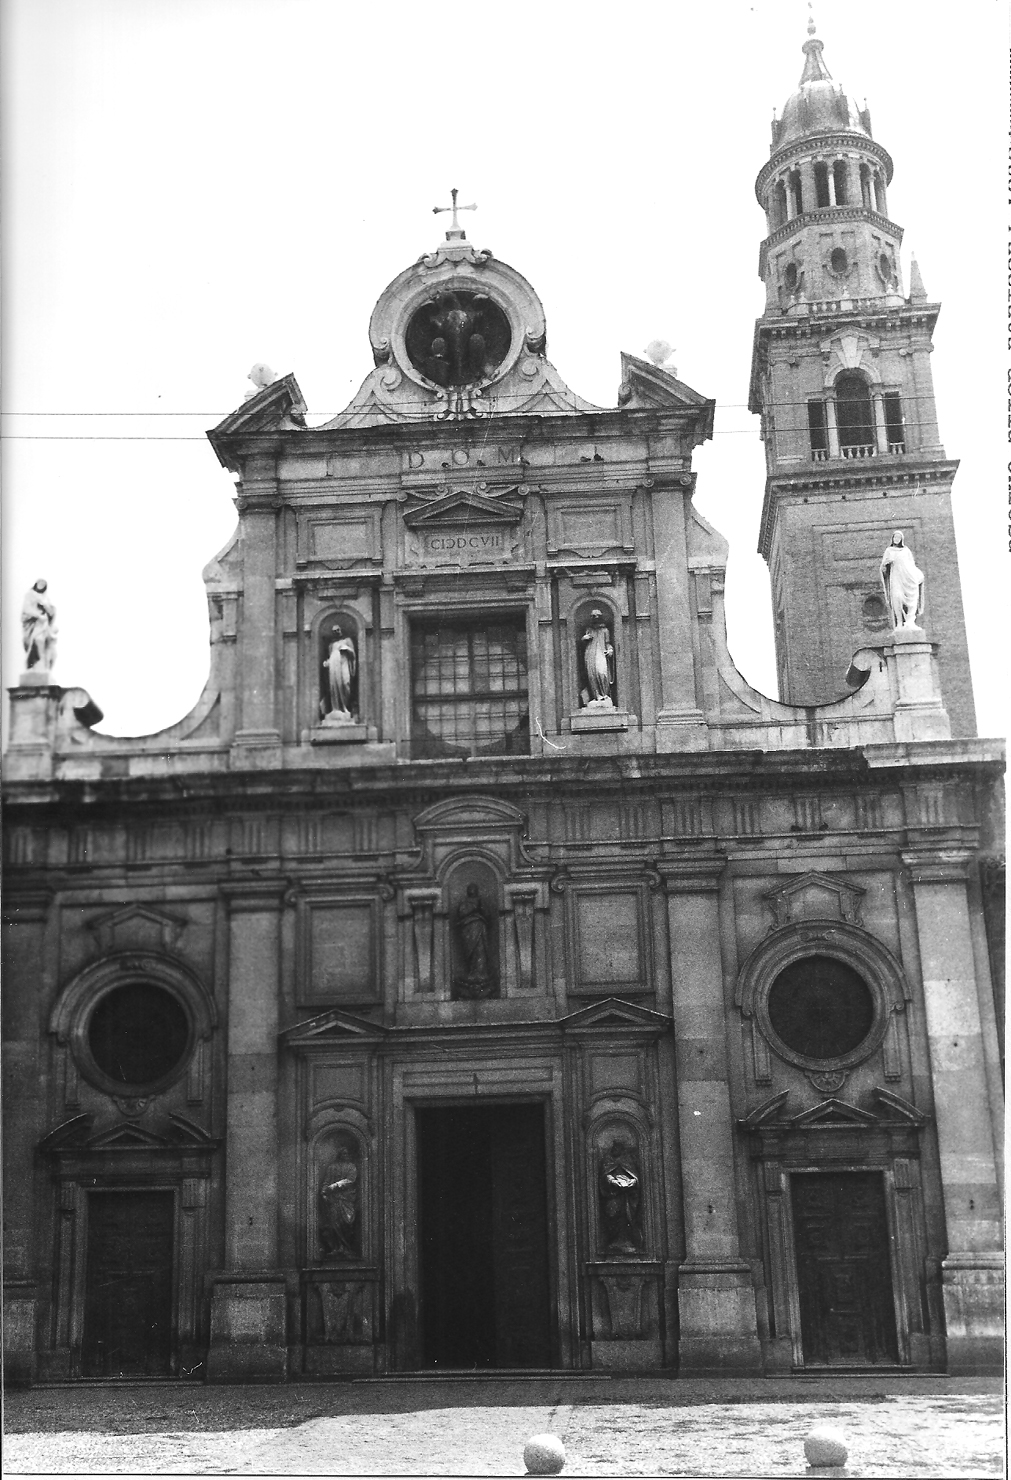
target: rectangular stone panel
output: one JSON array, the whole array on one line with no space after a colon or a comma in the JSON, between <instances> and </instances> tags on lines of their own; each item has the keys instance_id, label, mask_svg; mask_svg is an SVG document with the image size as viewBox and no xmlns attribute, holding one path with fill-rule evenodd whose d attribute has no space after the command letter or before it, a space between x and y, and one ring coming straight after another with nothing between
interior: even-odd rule
<instances>
[{"instance_id":1,"label":"rectangular stone panel","mask_svg":"<svg viewBox=\"0 0 1011 1480\"><path fill-rule=\"evenodd\" d=\"M645 942L641 889L596 888L574 891L572 900L574 947L573 989L598 992L608 988L645 989L647 984L644 966Z\"/></svg>"},{"instance_id":2,"label":"rectangular stone panel","mask_svg":"<svg viewBox=\"0 0 1011 1480\"><path fill-rule=\"evenodd\" d=\"M591 1071L592 1090L594 1094L609 1089L629 1089L635 1091L640 1090L639 1075L639 1059L634 1055L602 1055L593 1056Z\"/></svg>"},{"instance_id":3,"label":"rectangular stone panel","mask_svg":"<svg viewBox=\"0 0 1011 1480\"><path fill-rule=\"evenodd\" d=\"M322 1063L313 1065L311 1073L311 1103L315 1106L329 1102L359 1104L364 1103L364 1065L335 1065Z\"/></svg>"},{"instance_id":4,"label":"rectangular stone panel","mask_svg":"<svg viewBox=\"0 0 1011 1480\"><path fill-rule=\"evenodd\" d=\"M371 553L371 521L366 519L356 520L348 519L335 523L311 522L309 526L310 540L310 558L318 560L341 560L353 556L366 556Z\"/></svg>"},{"instance_id":5,"label":"rectangular stone panel","mask_svg":"<svg viewBox=\"0 0 1011 1480\"><path fill-rule=\"evenodd\" d=\"M379 927L378 901L372 899L348 899L304 900L300 911L297 995L299 1002L309 1005L375 1001L378 996Z\"/></svg>"}]
</instances>

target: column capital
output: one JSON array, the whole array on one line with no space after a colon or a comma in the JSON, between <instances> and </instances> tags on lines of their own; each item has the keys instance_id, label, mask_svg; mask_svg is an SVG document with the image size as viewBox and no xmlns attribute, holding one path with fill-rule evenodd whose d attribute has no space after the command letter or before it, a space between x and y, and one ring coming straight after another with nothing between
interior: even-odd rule
<instances>
[{"instance_id":1,"label":"column capital","mask_svg":"<svg viewBox=\"0 0 1011 1480\"><path fill-rule=\"evenodd\" d=\"M913 884L924 883L963 883L967 880L968 866L974 852L969 848L935 846L903 851L901 855L902 862L909 871Z\"/></svg>"},{"instance_id":2,"label":"column capital","mask_svg":"<svg viewBox=\"0 0 1011 1480\"><path fill-rule=\"evenodd\" d=\"M709 853L701 856L657 860L654 866L668 893L714 893L718 891L721 879L727 865L726 855Z\"/></svg>"},{"instance_id":3,"label":"column capital","mask_svg":"<svg viewBox=\"0 0 1011 1480\"><path fill-rule=\"evenodd\" d=\"M230 914L257 913L281 909L287 902L286 897L291 887L291 881L285 878L238 880L224 883L219 886L221 894L228 904Z\"/></svg>"}]
</instances>

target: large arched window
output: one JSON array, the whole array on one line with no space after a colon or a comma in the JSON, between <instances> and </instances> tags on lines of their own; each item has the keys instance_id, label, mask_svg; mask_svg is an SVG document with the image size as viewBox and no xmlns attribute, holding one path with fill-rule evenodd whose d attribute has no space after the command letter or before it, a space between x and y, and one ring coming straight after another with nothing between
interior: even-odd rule
<instances>
[{"instance_id":1,"label":"large arched window","mask_svg":"<svg viewBox=\"0 0 1011 1480\"><path fill-rule=\"evenodd\" d=\"M843 457L858 457L873 456L875 449L873 410L868 385L861 376L855 373L847 373L840 376L836 383L836 417L840 450Z\"/></svg>"}]
</instances>

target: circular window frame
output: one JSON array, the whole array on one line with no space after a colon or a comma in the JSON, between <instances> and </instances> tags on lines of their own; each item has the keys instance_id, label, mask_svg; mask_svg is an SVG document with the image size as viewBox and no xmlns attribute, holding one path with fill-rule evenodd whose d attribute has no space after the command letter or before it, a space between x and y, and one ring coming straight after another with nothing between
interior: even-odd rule
<instances>
[{"instance_id":1,"label":"circular window frame","mask_svg":"<svg viewBox=\"0 0 1011 1480\"><path fill-rule=\"evenodd\" d=\"M125 951L88 966L65 988L51 1016L49 1029L70 1052L83 1079L103 1093L116 1098L143 1096L146 1100L167 1090L187 1073L198 1041L210 1037L217 1021L214 1004L197 979L181 964L150 952ZM187 1018L188 1032L184 1051L170 1070L142 1085L116 1080L102 1070L90 1050L89 1031L94 1010L113 990L139 983L164 990L177 1001Z\"/></svg>"},{"instance_id":2,"label":"circular window frame","mask_svg":"<svg viewBox=\"0 0 1011 1480\"><path fill-rule=\"evenodd\" d=\"M763 1038L777 1057L809 1074L823 1074L848 1070L870 1058L882 1046L892 1012L902 1011L910 995L900 965L886 947L858 927L841 922L820 924L809 921L787 925L774 932L753 952L740 973L737 1001L744 1017L753 1017ZM819 1059L799 1052L784 1042L773 1027L768 1010L768 997L781 972L788 966L812 956L830 957L858 972L874 1002L871 1027L860 1043L844 1054Z\"/></svg>"},{"instance_id":3,"label":"circular window frame","mask_svg":"<svg viewBox=\"0 0 1011 1480\"><path fill-rule=\"evenodd\" d=\"M853 263L846 248L837 245L830 249L826 265L832 275L839 278L846 278L852 270ZM835 259L837 253L841 253L844 265L840 267L836 266Z\"/></svg>"}]
</instances>

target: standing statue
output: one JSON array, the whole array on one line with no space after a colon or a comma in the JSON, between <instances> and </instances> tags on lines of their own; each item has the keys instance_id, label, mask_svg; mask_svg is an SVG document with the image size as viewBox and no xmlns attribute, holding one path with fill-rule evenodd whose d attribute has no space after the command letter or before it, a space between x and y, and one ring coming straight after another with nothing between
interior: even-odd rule
<instances>
[{"instance_id":1,"label":"standing statue","mask_svg":"<svg viewBox=\"0 0 1011 1480\"><path fill-rule=\"evenodd\" d=\"M352 686L356 672L357 663L355 647L352 639L343 635L341 627L335 626L329 639L328 656L323 666L328 678L330 709L324 713L324 724L350 723L353 718L351 703ZM325 710L325 699L320 706Z\"/></svg>"},{"instance_id":2,"label":"standing statue","mask_svg":"<svg viewBox=\"0 0 1011 1480\"><path fill-rule=\"evenodd\" d=\"M924 575L916 566L912 552L905 544L903 532L897 529L882 557L880 573L885 596L895 629L916 627L916 618L922 609Z\"/></svg>"},{"instance_id":3,"label":"standing statue","mask_svg":"<svg viewBox=\"0 0 1011 1480\"><path fill-rule=\"evenodd\" d=\"M617 1138L601 1153L598 1189L606 1252L616 1254L636 1254L641 1250L643 1242L641 1215L641 1182L638 1162L633 1150L623 1139Z\"/></svg>"},{"instance_id":4,"label":"standing statue","mask_svg":"<svg viewBox=\"0 0 1011 1480\"><path fill-rule=\"evenodd\" d=\"M350 1150L345 1145L337 1148L337 1159L326 1168L319 1194L319 1239L323 1254L328 1257L345 1258L357 1258L359 1250L358 1209L359 1189L358 1184L359 1170Z\"/></svg>"},{"instance_id":5,"label":"standing statue","mask_svg":"<svg viewBox=\"0 0 1011 1480\"><path fill-rule=\"evenodd\" d=\"M462 996L469 998L486 998L494 995L495 983L490 948L488 926L477 885L471 882L456 910L455 928L462 971L456 984Z\"/></svg>"},{"instance_id":6,"label":"standing statue","mask_svg":"<svg viewBox=\"0 0 1011 1480\"><path fill-rule=\"evenodd\" d=\"M25 597L22 608L22 628L27 670L37 668L44 671L50 670L55 660L56 614L55 606L44 598L48 583L43 579L38 579Z\"/></svg>"},{"instance_id":7,"label":"standing statue","mask_svg":"<svg viewBox=\"0 0 1011 1480\"><path fill-rule=\"evenodd\" d=\"M614 682L614 650L609 629L599 608L594 608L591 613L590 623L580 640L583 646L583 650L586 685L581 694L584 705L605 708L614 708L611 693Z\"/></svg>"}]
</instances>

